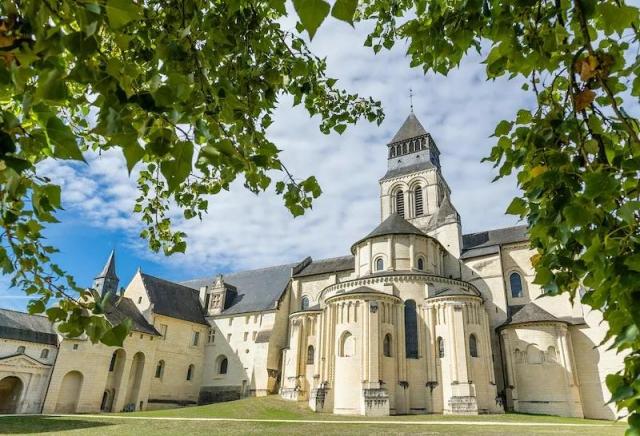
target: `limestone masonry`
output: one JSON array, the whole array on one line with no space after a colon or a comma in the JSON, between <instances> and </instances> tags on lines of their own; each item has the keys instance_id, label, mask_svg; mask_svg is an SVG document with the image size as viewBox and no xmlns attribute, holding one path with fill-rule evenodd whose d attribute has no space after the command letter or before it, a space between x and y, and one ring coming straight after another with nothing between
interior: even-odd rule
<instances>
[{"instance_id":1,"label":"limestone masonry","mask_svg":"<svg viewBox=\"0 0 640 436\"><path fill-rule=\"evenodd\" d=\"M540 298L542 289L534 283L526 227L514 227L462 235L460 217L450 200L450 189L444 179L435 142L412 112L388 146L388 171L379 182L381 222L373 231L354 243L348 256L318 260L307 258L296 263L176 283L138 272L120 296L113 252L92 286L101 293L114 293L107 317L113 324L129 317L134 325L122 348L93 345L85 339L68 339L58 334L46 318L0 309L0 413L131 411L226 401L252 395L278 394L291 401L305 401L314 411L371 416L433 413L456 414L501 413L506 410L577 417L614 419L616 415L604 383L605 375L621 368L623 358L599 345L607 329L599 315L576 302L573 307L566 296Z\"/></svg>"}]
</instances>

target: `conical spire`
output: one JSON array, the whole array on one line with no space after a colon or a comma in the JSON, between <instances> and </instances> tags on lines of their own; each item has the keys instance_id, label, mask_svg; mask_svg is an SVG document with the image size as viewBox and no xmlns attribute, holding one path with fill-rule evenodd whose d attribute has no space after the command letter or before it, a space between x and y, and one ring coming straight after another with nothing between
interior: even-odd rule
<instances>
[{"instance_id":1,"label":"conical spire","mask_svg":"<svg viewBox=\"0 0 640 436\"><path fill-rule=\"evenodd\" d=\"M109 276L118 277L116 276L115 255L115 249L113 249L110 254L107 261L104 266L101 273L95 278L101 278Z\"/></svg>"},{"instance_id":2,"label":"conical spire","mask_svg":"<svg viewBox=\"0 0 640 436\"><path fill-rule=\"evenodd\" d=\"M116 293L119 280L116 273L115 254L115 250L112 250L106 263L101 272L94 280L93 288L101 294L103 295L108 292Z\"/></svg>"},{"instance_id":3,"label":"conical spire","mask_svg":"<svg viewBox=\"0 0 640 436\"><path fill-rule=\"evenodd\" d=\"M412 111L406 119L401 127L391 140L390 143L398 142L425 135L428 133Z\"/></svg>"}]
</instances>

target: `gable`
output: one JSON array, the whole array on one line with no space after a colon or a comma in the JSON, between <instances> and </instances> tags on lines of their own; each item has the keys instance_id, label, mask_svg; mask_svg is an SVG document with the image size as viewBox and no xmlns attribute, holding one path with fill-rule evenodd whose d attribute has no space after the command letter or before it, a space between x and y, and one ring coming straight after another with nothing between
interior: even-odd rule
<instances>
[{"instance_id":1,"label":"gable","mask_svg":"<svg viewBox=\"0 0 640 436\"><path fill-rule=\"evenodd\" d=\"M0 358L0 366L6 366L22 368L47 368L51 366L51 365L43 363L38 360L31 357L25 354L15 354L7 356Z\"/></svg>"}]
</instances>

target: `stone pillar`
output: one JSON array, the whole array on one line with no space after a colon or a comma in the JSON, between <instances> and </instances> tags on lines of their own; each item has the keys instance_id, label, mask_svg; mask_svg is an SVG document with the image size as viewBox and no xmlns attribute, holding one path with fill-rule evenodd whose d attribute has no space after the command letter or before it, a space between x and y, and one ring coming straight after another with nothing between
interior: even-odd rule
<instances>
[{"instance_id":1,"label":"stone pillar","mask_svg":"<svg viewBox=\"0 0 640 436\"><path fill-rule=\"evenodd\" d=\"M513 359L513 356L509 333L508 329L505 329L500 332L503 342L504 364L506 368L507 380L507 386L505 386L506 408L517 412L519 409L518 405L517 384L515 370L515 363Z\"/></svg>"},{"instance_id":2,"label":"stone pillar","mask_svg":"<svg viewBox=\"0 0 640 436\"><path fill-rule=\"evenodd\" d=\"M393 245L394 241L394 237L393 235L389 235L387 241L387 251L389 258L388 266L385 268L390 271L395 270L395 262L394 247Z\"/></svg>"},{"instance_id":3,"label":"stone pillar","mask_svg":"<svg viewBox=\"0 0 640 436\"><path fill-rule=\"evenodd\" d=\"M453 371L455 378L452 382L452 394L448 401L448 408L444 411L449 414L478 414L477 398L475 392L475 387L469 379L468 356L468 352L466 344L466 330L464 320L464 305L460 303L450 304L449 319L450 331L452 335L451 348Z\"/></svg>"},{"instance_id":4,"label":"stone pillar","mask_svg":"<svg viewBox=\"0 0 640 436\"><path fill-rule=\"evenodd\" d=\"M381 356L380 343L380 324L379 319L380 303L377 301L368 301L364 303L363 324L363 342L367 344L366 349L366 354L364 354L363 365L366 368L362 394L361 413L366 416L389 416L389 397L387 391L380 386L380 360Z\"/></svg>"},{"instance_id":5,"label":"stone pillar","mask_svg":"<svg viewBox=\"0 0 640 436\"><path fill-rule=\"evenodd\" d=\"M412 270L416 269L415 260L415 235L411 234L413 235L410 235L409 248L409 269Z\"/></svg>"}]
</instances>

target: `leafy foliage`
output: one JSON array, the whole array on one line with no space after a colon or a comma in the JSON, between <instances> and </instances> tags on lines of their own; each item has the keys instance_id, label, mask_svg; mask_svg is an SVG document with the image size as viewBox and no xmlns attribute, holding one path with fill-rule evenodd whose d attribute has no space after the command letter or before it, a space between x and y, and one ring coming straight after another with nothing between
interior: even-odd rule
<instances>
[{"instance_id":1,"label":"leafy foliage","mask_svg":"<svg viewBox=\"0 0 640 436\"><path fill-rule=\"evenodd\" d=\"M62 159L83 162L83 152L121 149L129 171L138 174L139 197L134 208L146 226L142 233L153 250L170 254L186 250L185 233L172 230L167 211L174 204L183 209L185 219L199 218L207 209L209 196L220 192L242 175L245 187L255 193L267 190L276 176L276 189L293 215L301 215L321 193L316 178L295 179L279 158L279 148L265 135L280 97L290 95L296 105L302 104L310 115L319 115L321 132L342 131L362 117L379 123L383 116L379 102L342 91L325 73L326 63L312 54L301 35L284 30L279 21L287 14L284 1L133 0L1 0L0 7L0 269L12 277L12 283L34 297L29 306L30 313L44 312L70 337L86 334L93 340L112 345L122 343L128 326L110 326L103 314L110 299L80 287L50 259L56 248L47 245L42 236L43 227L55 221L64 193L37 165L45 159ZM329 5L321 0L294 1L310 36L329 13ZM354 2L340 0L334 7L333 15L348 22L353 18ZM319 20L315 12L319 6L324 12ZM51 298L61 301L51 308Z\"/></svg>"},{"instance_id":2,"label":"leafy foliage","mask_svg":"<svg viewBox=\"0 0 640 436\"><path fill-rule=\"evenodd\" d=\"M639 121L622 107L637 102L640 91L638 44L639 11L620 0L472 0L468 1L420 0L416 1L366 0L361 2L361 18L376 20L376 26L365 42L376 51L393 46L396 40L408 40L408 53L414 66L445 75L457 66L470 49L481 52L488 50L485 59L487 79L504 76L526 78L525 89L530 89L536 98L536 108L519 110L513 121L501 121L494 131L497 142L487 159L499 167L499 178L515 172L524 196L513 200L507 212L528 219L532 247L538 252L532 259L536 272L535 281L549 294L567 293L574 299L578 290L583 291L582 302L602 312L609 328L605 341L613 339L613 348L624 354L625 370L607 377L607 384L618 407L629 411L629 435L640 435L640 164Z\"/></svg>"}]
</instances>

